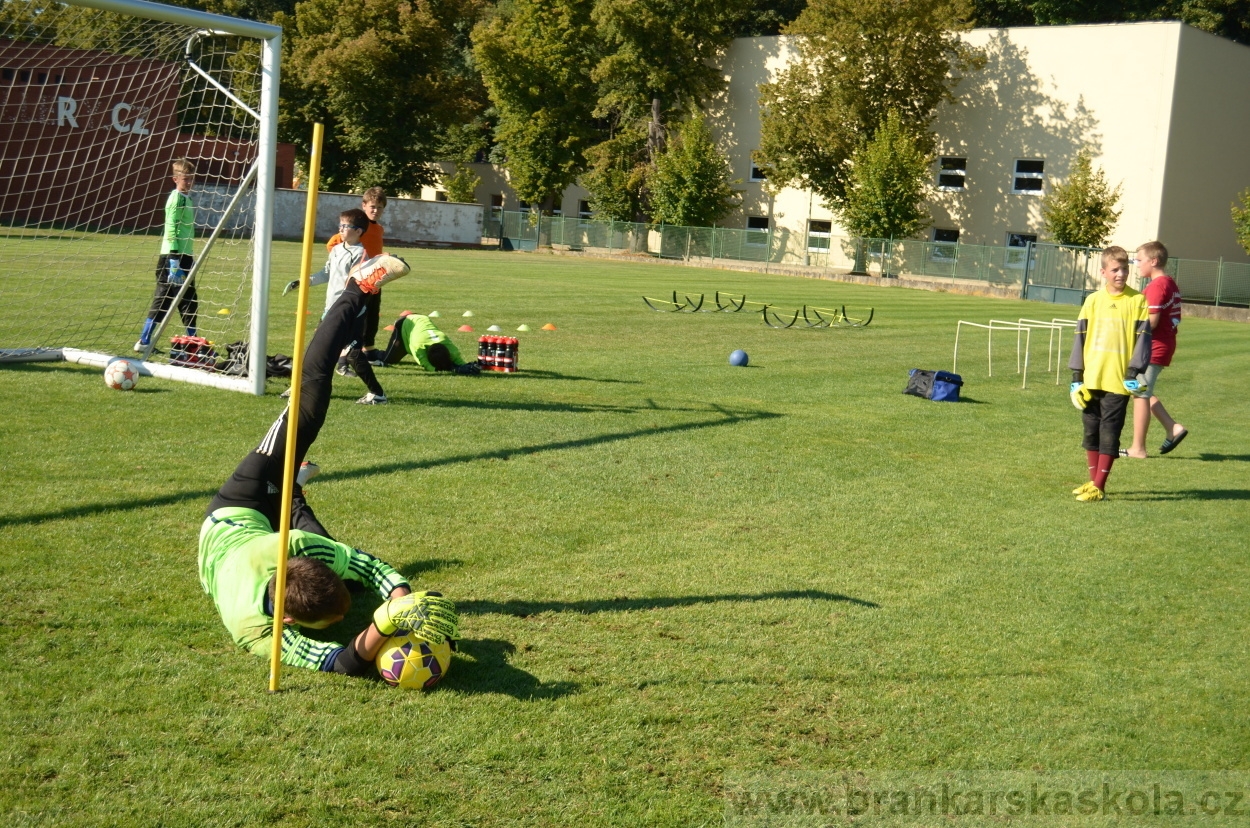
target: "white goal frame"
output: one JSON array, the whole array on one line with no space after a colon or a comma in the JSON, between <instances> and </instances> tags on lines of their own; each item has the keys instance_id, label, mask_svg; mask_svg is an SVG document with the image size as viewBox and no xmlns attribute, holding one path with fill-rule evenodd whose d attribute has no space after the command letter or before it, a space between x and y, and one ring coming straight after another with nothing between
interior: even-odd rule
<instances>
[{"instance_id":1,"label":"white goal frame","mask_svg":"<svg viewBox=\"0 0 1250 828\"><path fill-rule=\"evenodd\" d=\"M195 369L136 359L134 354L110 354L69 348L7 349L0 353L0 362L43 361L63 360L103 368L110 360L124 355L137 363L141 374L261 395L265 394L269 275L272 236L277 138L278 100L282 28L273 25L141 0L61 0L68 5L81 6L143 19L156 20L199 28L206 33L234 35L258 40L261 46L260 83L256 162L252 173L256 180L252 250L253 255L248 350L248 372L246 377L236 377ZM165 320L175 317L177 304L175 299ZM228 211L221 222L230 218Z\"/></svg>"}]
</instances>

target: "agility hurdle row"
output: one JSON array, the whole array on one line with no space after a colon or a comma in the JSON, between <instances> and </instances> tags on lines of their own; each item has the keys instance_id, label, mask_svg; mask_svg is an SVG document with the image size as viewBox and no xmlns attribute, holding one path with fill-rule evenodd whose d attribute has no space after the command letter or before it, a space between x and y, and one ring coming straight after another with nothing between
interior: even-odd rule
<instances>
[{"instance_id":1,"label":"agility hurdle row","mask_svg":"<svg viewBox=\"0 0 1250 828\"><path fill-rule=\"evenodd\" d=\"M782 329L795 327L801 318L807 328L864 327L870 324L875 312L875 308L866 308L866 315L850 315L845 305L835 308L823 308L806 305L794 311L788 322L772 303L748 300L745 295L716 291L714 295L714 307L705 307L706 294L698 294L696 298L684 293L680 298L674 289L670 300L644 296L643 301L651 309L658 312L711 313L719 312L736 313L749 308L751 313L760 312L764 322L770 327Z\"/></svg>"},{"instance_id":2,"label":"agility hurdle row","mask_svg":"<svg viewBox=\"0 0 1250 828\"><path fill-rule=\"evenodd\" d=\"M987 375L992 377L993 343L993 332L998 331L1016 332L1017 373L1022 375L1022 388L1026 387L1030 356L1031 335L1034 330L1046 330L1048 334L1048 355L1047 372L1055 370L1055 383L1059 384L1060 371L1062 366L1062 334L1067 327L1075 328L1077 321L1058 318L1046 321L1022 318L1012 321L990 319L988 324L962 320L957 322L952 372L958 373L958 351L960 335L964 326L987 330Z\"/></svg>"}]
</instances>

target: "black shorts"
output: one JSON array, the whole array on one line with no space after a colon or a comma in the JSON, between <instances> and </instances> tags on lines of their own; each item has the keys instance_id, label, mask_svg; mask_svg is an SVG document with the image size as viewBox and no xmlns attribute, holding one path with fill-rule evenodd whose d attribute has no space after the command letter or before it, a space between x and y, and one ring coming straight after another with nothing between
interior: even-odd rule
<instances>
[{"instance_id":1,"label":"black shorts","mask_svg":"<svg viewBox=\"0 0 1250 828\"><path fill-rule=\"evenodd\" d=\"M1098 390L1090 390L1091 398L1083 412L1084 439L1083 448L1088 451L1094 451L1114 457L1118 456L1120 445L1120 436L1125 423L1130 396Z\"/></svg>"}]
</instances>

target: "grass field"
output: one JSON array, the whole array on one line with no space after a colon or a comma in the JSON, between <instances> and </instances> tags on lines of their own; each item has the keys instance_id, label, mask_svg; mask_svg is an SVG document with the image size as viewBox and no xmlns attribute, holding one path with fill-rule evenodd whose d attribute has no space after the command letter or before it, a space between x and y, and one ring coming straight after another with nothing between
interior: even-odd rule
<instances>
[{"instance_id":1,"label":"grass field","mask_svg":"<svg viewBox=\"0 0 1250 828\"><path fill-rule=\"evenodd\" d=\"M287 670L281 695L266 695L267 663L235 650L195 576L196 536L207 500L281 409L276 393L261 398L147 379L133 394L108 391L96 369L47 364L0 367L0 598L0 824L16 826L192 825L673 826L721 824L727 774L848 769L1250 769L1250 538L1249 326L1189 318L1159 392L1192 436L1172 455L1116 464L1104 504L1076 504L1069 491L1085 479L1079 420L1035 345L1029 387L1021 390L1011 353L987 379L981 339L969 338L962 404L935 404L901 394L909 367L949 368L956 321L1075 313L1063 307L780 277L521 254L410 251L415 274L385 290L384 316L439 309L450 333L472 308L474 327L531 325L521 337L521 374L475 378L424 374L409 363L379 372L393 405L355 406L361 383L339 379L327 424L310 456L324 468L308 498L336 537L381 555L421 587L440 589L459 603L465 640L448 676L432 693L403 693L372 682ZM639 298L685 292L735 291L782 304L875 306L874 324L859 330L771 330L755 314L653 314ZM289 353L294 303L275 294L270 351ZM279 244L275 285L295 270L297 246ZM333 638L359 630L373 605L361 599ZM750 368L727 366L733 348L749 351ZM477 334L451 334L470 353Z\"/></svg>"}]
</instances>

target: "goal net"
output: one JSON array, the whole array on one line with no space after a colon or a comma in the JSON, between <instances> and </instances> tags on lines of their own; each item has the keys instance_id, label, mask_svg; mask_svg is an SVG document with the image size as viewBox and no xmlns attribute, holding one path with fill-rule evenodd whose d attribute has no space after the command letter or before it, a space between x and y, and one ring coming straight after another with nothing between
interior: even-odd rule
<instances>
[{"instance_id":1,"label":"goal net","mask_svg":"<svg viewBox=\"0 0 1250 828\"><path fill-rule=\"evenodd\" d=\"M0 9L0 362L62 359L101 366L117 355L142 360L141 373L262 394L263 390L280 28L138 0L5 0ZM170 221L175 229L193 214L192 252L168 275L167 202L174 208ZM172 199L174 161L187 161L195 173L186 196Z\"/></svg>"}]
</instances>

